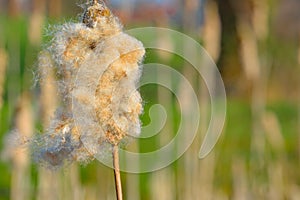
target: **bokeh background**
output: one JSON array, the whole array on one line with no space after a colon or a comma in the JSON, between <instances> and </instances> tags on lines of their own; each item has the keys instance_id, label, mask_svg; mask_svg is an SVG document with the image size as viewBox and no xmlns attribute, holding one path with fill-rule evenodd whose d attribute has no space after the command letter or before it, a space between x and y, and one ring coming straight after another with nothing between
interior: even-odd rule
<instances>
[{"instance_id":1,"label":"bokeh background","mask_svg":"<svg viewBox=\"0 0 300 200\"><path fill-rule=\"evenodd\" d=\"M152 199L171 200L190 200L194 199L209 200L285 199L294 200L300 199L300 114L300 0L157 0L153 1L139 0L107 0L108 4L124 24L126 29L145 26L155 26L169 28L180 31L192 37L204 46L216 63L224 80L227 94L227 117L223 133L213 152L203 160L198 159L199 148L210 118L209 95L202 80L188 63L175 55L156 50L147 50L145 63L163 63L173 67L180 72L192 83L200 101L201 117L199 133L193 144L181 158L168 167L152 173L138 174L122 173L125 200L148 200ZM115 199L113 176L112 170L95 161L85 167L75 164L59 171L50 171L30 162L30 153L25 149L11 149L9 139L16 128L25 136L42 133L46 127L58 101L54 86L36 83L37 55L49 38L47 27L59 23L78 20L82 11L79 5L86 1L56 0L0 0L0 138L1 142L0 183L0 199L36 199L41 200L64 199ZM168 113L168 118L162 131L152 138L136 141L129 148L139 152L147 152L163 146L176 134L181 115L178 111L178 103L172 93L164 88L156 85L151 85L140 88L145 102L145 112L141 118L144 124L150 123L149 110L153 104L162 104ZM157 42L173 47L170 38L163 36L157 38ZM189 110L188 97L183 109ZM56 78L50 72L47 81ZM160 119L159 113L154 113L155 119Z\"/></svg>"}]
</instances>

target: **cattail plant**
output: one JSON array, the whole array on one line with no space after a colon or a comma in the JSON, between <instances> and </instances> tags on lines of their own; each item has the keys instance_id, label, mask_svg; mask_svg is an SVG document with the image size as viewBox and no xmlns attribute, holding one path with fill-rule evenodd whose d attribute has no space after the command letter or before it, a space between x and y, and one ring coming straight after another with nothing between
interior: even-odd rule
<instances>
[{"instance_id":1,"label":"cattail plant","mask_svg":"<svg viewBox=\"0 0 300 200\"><path fill-rule=\"evenodd\" d=\"M61 98L61 105L57 110L45 134L32 139L31 145L33 150L33 157L36 162L48 167L56 169L74 161L86 163L95 158L108 152L112 153L115 176L116 189L118 199L122 199L118 149L121 144L126 143L127 139L140 134L140 125L139 116L142 111L141 94L136 90L141 71L140 63L145 53L142 43L122 31L122 26L117 17L113 15L104 2L95 0L83 5L84 11L81 22L72 22L59 25L54 27L51 33L53 37L51 41L39 56L39 60L48 68L54 69L57 74L58 93ZM47 73L47 70L41 70L40 74ZM80 111L80 116L76 115ZM108 151L103 147L108 147Z\"/></svg>"}]
</instances>

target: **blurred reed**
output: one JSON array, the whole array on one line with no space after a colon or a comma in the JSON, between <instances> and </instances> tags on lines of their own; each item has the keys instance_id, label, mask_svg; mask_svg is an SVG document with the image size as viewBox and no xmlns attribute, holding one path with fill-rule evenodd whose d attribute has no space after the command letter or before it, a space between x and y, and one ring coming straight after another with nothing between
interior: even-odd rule
<instances>
[{"instance_id":1,"label":"blurred reed","mask_svg":"<svg viewBox=\"0 0 300 200\"><path fill-rule=\"evenodd\" d=\"M164 197L164 199L209 199L213 198L226 199L226 196L219 194L214 191L214 184L215 156L213 153L208 157L200 162L199 163L198 156L200 143L200 139L198 136L189 150L185 154L182 161L177 163L178 164L175 176L171 167L170 167L159 172L156 172L157 178L152 179L154 185L152 199ZM209 1L205 10L205 25L202 37L204 41L206 49L208 49L214 60L218 60L220 49L220 34L221 36L220 20L218 15L218 11L214 2ZM194 33L197 27L195 17L199 7L198 2L194 1L184 1L184 26L185 32ZM204 134L207 127L209 112L208 108L209 102L209 95L206 90L206 86L200 81L200 97L201 117L201 131L202 137ZM191 96L180 82L179 84L179 95L183 97L184 102L181 102L182 116L188 117L189 113L193 112L189 102ZM196 79L195 74L191 66L185 64L183 68L182 74L188 79L190 83L194 84ZM161 93L159 88L158 91L158 96L165 105L172 105L172 98L162 91ZM195 51L188 46L183 46L184 50L186 54L193 55ZM164 41L164 45L170 46L168 38L163 38L164 36L158 38L158 42ZM161 53L160 56L164 59L168 60L168 55ZM211 73L211 77L207 77L213 82L215 76ZM164 136L166 138L161 137L162 141L171 139ZM169 80L165 73L163 78ZM175 180L176 182L176 186L171 184ZM187 125L185 132L189 132ZM157 183L161 183L159 187ZM200 56L195 55L196 58Z\"/></svg>"},{"instance_id":2,"label":"blurred reed","mask_svg":"<svg viewBox=\"0 0 300 200\"><path fill-rule=\"evenodd\" d=\"M289 192L289 199L292 200L298 200L300 195L300 188L297 184L293 184L288 192Z\"/></svg>"},{"instance_id":3,"label":"blurred reed","mask_svg":"<svg viewBox=\"0 0 300 200\"><path fill-rule=\"evenodd\" d=\"M40 93L41 117L44 130L50 125L50 120L54 117L55 109L58 104L56 83L55 80L55 73L53 69L49 67L49 64L53 64L50 56L47 52L43 52L40 54L44 54L44 59L40 59L38 62L39 71L40 71L39 75L41 80L40 83L41 92ZM39 167L38 174L37 199L38 200L53 200L58 199L63 197L63 187L60 173L57 171L51 171L43 167Z\"/></svg>"},{"instance_id":4,"label":"blurred reed","mask_svg":"<svg viewBox=\"0 0 300 200\"><path fill-rule=\"evenodd\" d=\"M249 182L246 164L246 160L241 158L235 157L233 157L231 165L232 165L232 169L231 174L232 172L233 188L233 192L232 199L235 200L250 200L251 198L249 191Z\"/></svg>"},{"instance_id":5,"label":"blurred reed","mask_svg":"<svg viewBox=\"0 0 300 200\"><path fill-rule=\"evenodd\" d=\"M9 118L6 119L8 123L11 118L13 114L13 109L17 102L16 100L17 100L21 93L21 67L22 69L21 62L21 46L22 46L20 37L22 33L14 32L7 38L7 53L9 62L7 68L6 67L6 72L7 78L9 75L9 79L6 79L7 85L6 91L7 99L9 110Z\"/></svg>"},{"instance_id":6,"label":"blurred reed","mask_svg":"<svg viewBox=\"0 0 300 200\"><path fill-rule=\"evenodd\" d=\"M49 16L53 18L61 16L62 10L62 0L52 0L48 1L49 3Z\"/></svg>"},{"instance_id":7,"label":"blurred reed","mask_svg":"<svg viewBox=\"0 0 300 200\"><path fill-rule=\"evenodd\" d=\"M6 77L5 74L6 76L6 70L8 63L8 56L5 50L0 47L0 109L2 108L3 104L4 85Z\"/></svg>"},{"instance_id":8,"label":"blurred reed","mask_svg":"<svg viewBox=\"0 0 300 200\"><path fill-rule=\"evenodd\" d=\"M171 200L176 198L176 191L175 176L173 167L169 166L161 170L152 173L150 177L151 197L152 200L158 199L162 199ZM157 88L157 97L159 104L163 105L166 110L168 114L166 122L157 139L156 144L160 147L169 142L174 136L174 130L172 124L174 114L172 111L172 106L174 106L174 102L171 91L166 91L166 88L159 86ZM169 85L172 85L172 76L169 72L163 73L157 72L157 79L158 83L169 81ZM159 51L159 57L163 60L168 60L169 56L166 52ZM161 42L161 37L168 39L164 42L171 42L165 35L161 35L161 36L157 38L157 42ZM159 115L157 112L155 118L158 121L163 121L163 116ZM166 44L170 47L172 45ZM157 127L156 130L160 130ZM160 159L165 159L163 158L157 158Z\"/></svg>"},{"instance_id":9,"label":"blurred reed","mask_svg":"<svg viewBox=\"0 0 300 200\"><path fill-rule=\"evenodd\" d=\"M10 199L15 200L26 200L31 198L32 194L31 195L32 187L31 189L30 165L30 161L28 148L23 146L18 147L16 143L24 143L33 133L34 116L33 115L30 97L28 93L23 93L19 99L15 115L15 120L14 124L15 130L9 133L8 138L6 142L6 148L9 152L9 159L11 159L12 166L11 183L11 188Z\"/></svg>"},{"instance_id":10,"label":"blurred reed","mask_svg":"<svg viewBox=\"0 0 300 200\"><path fill-rule=\"evenodd\" d=\"M293 200L295 200L300 197L300 188L296 183L292 183L290 186L290 191L289 189L290 194L290 198ZM297 130L298 136L298 160L300 160L299 157L300 159L300 103L298 103L298 128L297 126L298 132ZM300 44L298 46L298 54L297 58L298 64L298 70L300 73ZM300 102L300 79L298 79L298 102ZM299 32L298 41L300 43L300 34ZM299 166L299 163L298 164Z\"/></svg>"},{"instance_id":11,"label":"blurred reed","mask_svg":"<svg viewBox=\"0 0 300 200\"><path fill-rule=\"evenodd\" d=\"M33 0L33 6L31 14L29 19L28 38L31 44L35 46L39 46L41 44L42 38L43 27L46 16L45 17L46 11L46 1L44 0Z\"/></svg>"},{"instance_id":12,"label":"blurred reed","mask_svg":"<svg viewBox=\"0 0 300 200\"><path fill-rule=\"evenodd\" d=\"M63 187L63 192L62 190L61 195L60 199L73 200L80 200L84 199L84 190L81 184L80 172L78 164L72 164L69 169L63 171L59 178L60 178L62 187Z\"/></svg>"},{"instance_id":13,"label":"blurred reed","mask_svg":"<svg viewBox=\"0 0 300 200\"><path fill-rule=\"evenodd\" d=\"M207 1L206 0L204 11L204 22L201 35L203 40L203 44L206 50L215 62L217 62L220 56L221 50L221 33L222 29L221 24L221 20L219 14L218 7L215 1L211 0Z\"/></svg>"},{"instance_id":14,"label":"blurred reed","mask_svg":"<svg viewBox=\"0 0 300 200\"><path fill-rule=\"evenodd\" d=\"M275 153L277 158L275 161L270 160L268 164L268 174L269 180L268 195L268 199L284 199L289 196L286 192L289 186L288 184L289 178L283 174L285 174L288 166L286 165L287 161L286 156L286 152L283 135L282 136L280 124L275 114L271 112L265 112L263 119L263 125L266 135L266 139L269 143L272 149Z\"/></svg>"},{"instance_id":15,"label":"blurred reed","mask_svg":"<svg viewBox=\"0 0 300 200\"><path fill-rule=\"evenodd\" d=\"M139 200L141 198L140 189L139 191L140 183L140 178L138 175L134 174L126 174L126 192L125 190L126 197L125 199ZM134 142L134 144L130 145L131 149L131 151L138 152L139 148L139 144L138 142ZM139 166L140 159L135 159L133 162L131 158L131 164L133 164L135 166ZM112 183L111 184L112 186Z\"/></svg>"},{"instance_id":16,"label":"blurred reed","mask_svg":"<svg viewBox=\"0 0 300 200\"><path fill-rule=\"evenodd\" d=\"M112 178L114 176L113 173L110 168L107 167L102 165L103 164L99 164L98 166L97 164L96 175L97 179L96 181L97 184L93 186L95 191L96 191L96 195L94 199L104 199L113 200L116 198L115 195L115 187L114 182ZM137 197L133 196L132 196L133 199ZM129 192L130 194L135 195L135 194L130 193L130 190Z\"/></svg>"},{"instance_id":17,"label":"blurred reed","mask_svg":"<svg viewBox=\"0 0 300 200\"><path fill-rule=\"evenodd\" d=\"M176 198L176 192L175 175L173 167L169 166L169 167L163 169L152 173L149 178L150 195L150 199L165 199L167 200ZM170 91L167 91L163 86L157 86L157 99L158 103L164 107L168 114L166 121L163 127L160 132L154 134L159 134L155 142L158 147L162 147L170 141L173 136L174 132L173 125L173 121L174 111L173 113L174 100ZM160 34L156 39L157 46L163 47L160 49L164 49L173 50L172 38L167 35ZM158 71L156 77L158 83L164 82L168 82L169 85L172 85L172 75L168 72L162 73ZM158 50L157 53L158 58L156 59L162 61L162 63L169 63L171 58L172 58L172 54L168 52L162 50ZM166 18L162 20L156 20L157 26L168 26L168 19ZM164 116L161 116L158 111L153 118L157 121L164 121ZM158 126L154 129L159 130L160 123L151 122ZM165 159L163 158L157 158L160 159Z\"/></svg>"},{"instance_id":18,"label":"blurred reed","mask_svg":"<svg viewBox=\"0 0 300 200\"><path fill-rule=\"evenodd\" d=\"M222 29L217 5L215 1L206 1L204 7L204 23L202 28L202 32L201 36L203 40L203 45L215 63L218 61L220 55L221 43L221 31ZM223 197L218 197L218 192L217 188L214 188L215 171L216 165L216 156L215 152L211 152L207 157L199 162L194 163L195 166L198 165L198 193L192 198L211 199L215 198L218 199ZM208 93L206 85L203 80L199 81L200 89L200 94L199 98L200 106L200 113L201 117L200 126L200 138L202 138L197 140L202 142L208 128L208 124L210 123L210 99L210 94ZM205 59L202 61L203 65L202 70L205 70L206 78L209 84L214 84L215 80L215 75L212 69ZM202 144L200 142L196 142L195 151L194 149L195 158L198 154L199 148ZM194 184L196 184L197 180L193 180Z\"/></svg>"},{"instance_id":19,"label":"blurred reed","mask_svg":"<svg viewBox=\"0 0 300 200\"><path fill-rule=\"evenodd\" d=\"M257 45L257 41L253 31L247 21L242 21L243 16L239 16L240 21L238 23L237 27L239 35L241 39L241 53L242 61L246 76L249 81L250 81L252 90L251 89L252 95L251 100L252 118L251 153L251 169L253 174L250 181L252 182L251 186L253 190L253 194L255 199L264 199L266 192L263 185L257 178L252 178L258 175L263 170L265 163L264 164L265 146L265 139L262 127L262 116L264 112L265 106L265 85L263 81L263 76L259 59L259 55Z\"/></svg>"},{"instance_id":20,"label":"blurred reed","mask_svg":"<svg viewBox=\"0 0 300 200\"><path fill-rule=\"evenodd\" d=\"M267 141L268 141L276 153L279 158L280 161L283 162L285 161L281 159L284 159L285 151L286 151L285 148L284 140L283 136L281 132L281 129L279 121L275 113L269 111L269 112L266 111L263 116L262 121L263 127L265 131Z\"/></svg>"},{"instance_id":21,"label":"blurred reed","mask_svg":"<svg viewBox=\"0 0 300 200\"><path fill-rule=\"evenodd\" d=\"M298 128L297 126L298 130L298 134L299 146L298 153L299 155L298 155L300 159L300 103L298 105ZM298 71L300 72L300 34L299 32L298 41L299 42L297 56L298 67ZM298 102L300 102L300 83L300 79L298 79Z\"/></svg>"},{"instance_id":22,"label":"blurred reed","mask_svg":"<svg viewBox=\"0 0 300 200\"><path fill-rule=\"evenodd\" d=\"M270 14L269 2L266 0L252 0L253 2L253 11L252 18L253 28L256 36L258 40L264 40L268 37L269 33L269 24L268 26Z\"/></svg>"},{"instance_id":23,"label":"blurred reed","mask_svg":"<svg viewBox=\"0 0 300 200\"><path fill-rule=\"evenodd\" d=\"M102 199L98 196L97 195L97 190L94 185L85 185L84 188L84 199L93 200Z\"/></svg>"},{"instance_id":24,"label":"blurred reed","mask_svg":"<svg viewBox=\"0 0 300 200\"><path fill-rule=\"evenodd\" d=\"M268 183L269 181L268 187L268 191L265 197L266 199L279 200L285 199L285 191L287 191L284 179L284 170L282 166L282 163L278 162L277 162L270 164L268 167L268 178L269 176Z\"/></svg>"},{"instance_id":25,"label":"blurred reed","mask_svg":"<svg viewBox=\"0 0 300 200\"><path fill-rule=\"evenodd\" d=\"M278 190L271 186L268 187L267 181L265 180L264 175L268 178L272 179L278 168L274 169L272 165L268 168L265 158L267 156L266 147L266 140L269 136L264 134L270 132L269 130L264 130L264 121L266 102L267 87L269 78L270 64L267 57L268 53L266 48L258 48L266 43L269 24L268 23L268 18L269 8L266 1L253 1L254 5L253 12L251 12L246 2L243 9L236 8L237 24L237 30L240 40L240 54L243 68L248 82L250 82L251 90L252 129L251 142L250 178L251 198L260 199L271 198L267 196L275 191L278 193L272 196L280 197L283 194ZM269 171L269 175L262 173L265 171ZM274 131L272 133L272 137L274 137ZM278 180L269 180L272 181L280 181ZM278 138L281 134L277 134ZM276 145L278 144L272 143L272 144Z\"/></svg>"},{"instance_id":26,"label":"blurred reed","mask_svg":"<svg viewBox=\"0 0 300 200\"><path fill-rule=\"evenodd\" d=\"M178 168L177 172L179 177L178 182L177 190L182 192L177 194L179 199L194 199L201 196L203 194L199 194L201 183L200 184L201 179L199 175L199 162L198 160L199 140L196 138L194 143L190 147L188 151L184 154L182 162L178 164ZM186 0L183 3L183 28L184 32L190 34L195 32L197 24L196 20L196 16L199 6L200 1L190 0L192 1ZM181 102L181 116L184 116L187 122L191 122L190 115L193 111L194 108L192 108L190 103L192 96L189 91L184 88L184 83L179 83L179 96L185 101ZM193 67L186 62L184 62L182 73L187 80L195 87L196 75L193 70ZM187 45L189 44L183 44L183 49L185 54L192 55L197 59L200 55L195 55L196 50ZM190 124L187 124L182 131L189 132Z\"/></svg>"}]
</instances>

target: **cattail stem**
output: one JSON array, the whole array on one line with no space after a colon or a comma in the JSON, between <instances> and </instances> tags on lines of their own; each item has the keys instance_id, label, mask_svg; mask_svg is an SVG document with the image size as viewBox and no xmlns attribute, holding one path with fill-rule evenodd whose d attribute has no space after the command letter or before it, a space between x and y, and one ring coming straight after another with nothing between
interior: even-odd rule
<instances>
[{"instance_id":1,"label":"cattail stem","mask_svg":"<svg viewBox=\"0 0 300 200\"><path fill-rule=\"evenodd\" d=\"M121 200L123 199L122 190L121 179L120 175L119 158L118 146L116 145L114 145L113 150L113 163L114 169L115 185L117 197L117 200Z\"/></svg>"}]
</instances>

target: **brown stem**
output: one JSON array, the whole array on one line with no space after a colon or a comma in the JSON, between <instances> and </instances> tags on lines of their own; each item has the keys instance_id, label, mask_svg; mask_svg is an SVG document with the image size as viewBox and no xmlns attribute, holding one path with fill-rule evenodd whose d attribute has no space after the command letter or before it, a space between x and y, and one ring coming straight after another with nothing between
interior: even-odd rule
<instances>
[{"instance_id":1,"label":"brown stem","mask_svg":"<svg viewBox=\"0 0 300 200\"><path fill-rule=\"evenodd\" d=\"M113 150L113 163L114 169L115 185L117 197L117 200L122 200L123 198L122 193L122 189L120 173L119 163L119 159L118 146L116 145L114 145Z\"/></svg>"}]
</instances>

